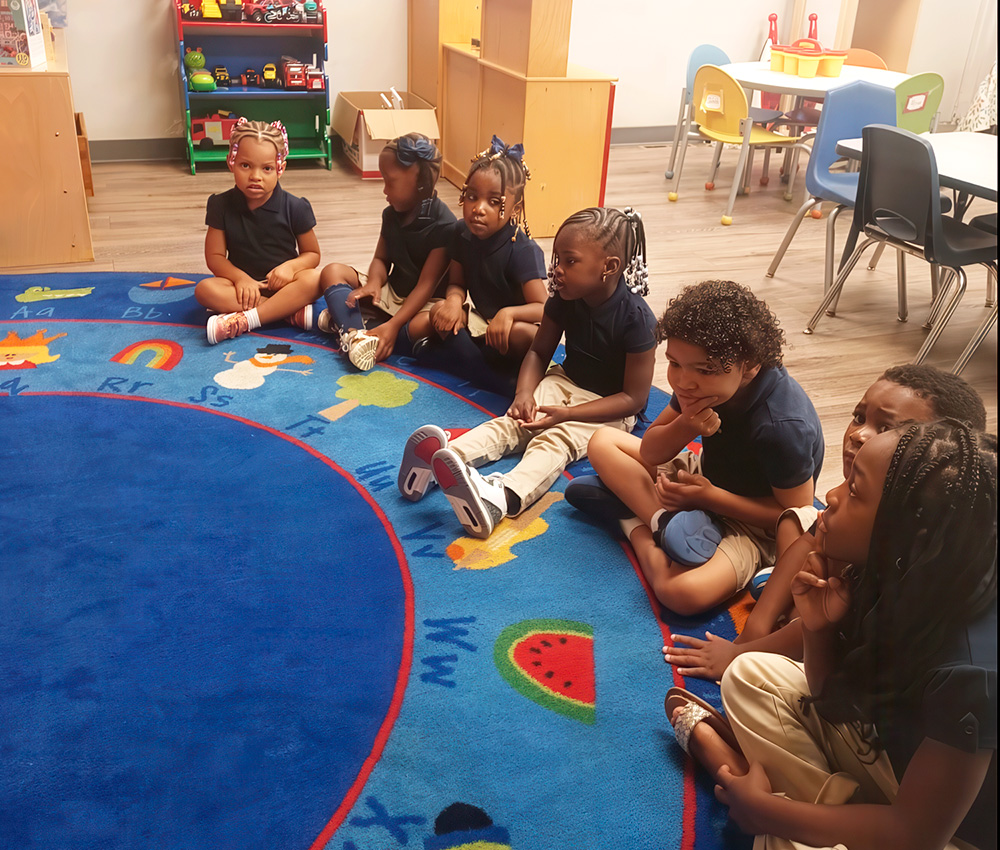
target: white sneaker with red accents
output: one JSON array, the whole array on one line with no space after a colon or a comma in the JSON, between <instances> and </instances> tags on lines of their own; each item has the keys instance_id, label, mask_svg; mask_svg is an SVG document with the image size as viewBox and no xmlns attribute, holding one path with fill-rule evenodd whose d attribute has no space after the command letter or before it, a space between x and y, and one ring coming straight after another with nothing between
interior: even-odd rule
<instances>
[{"instance_id":1,"label":"white sneaker with red accents","mask_svg":"<svg viewBox=\"0 0 1000 850\"><path fill-rule=\"evenodd\" d=\"M499 480L485 478L478 471L464 463L454 450L446 447L437 451L432 458L431 467L436 481L449 501L459 521L470 536L482 539L488 538L496 526L507 514L507 501L504 486Z\"/></svg>"},{"instance_id":2,"label":"white sneaker with red accents","mask_svg":"<svg viewBox=\"0 0 1000 850\"><path fill-rule=\"evenodd\" d=\"M313 329L314 325L313 317L314 313L313 304L307 304L287 319L290 324L298 328L309 331Z\"/></svg>"},{"instance_id":3,"label":"white sneaker with red accents","mask_svg":"<svg viewBox=\"0 0 1000 850\"><path fill-rule=\"evenodd\" d=\"M411 501L419 501L435 482L431 470L431 461L437 451L448 446L448 437L444 430L435 425L428 424L416 429L407 439L397 481L398 488L402 496Z\"/></svg>"},{"instance_id":4,"label":"white sneaker with red accents","mask_svg":"<svg viewBox=\"0 0 1000 850\"><path fill-rule=\"evenodd\" d=\"M376 353L379 341L377 337L362 329L354 329L341 334L341 347L346 352L351 363L361 371L368 371L376 365Z\"/></svg>"}]
</instances>

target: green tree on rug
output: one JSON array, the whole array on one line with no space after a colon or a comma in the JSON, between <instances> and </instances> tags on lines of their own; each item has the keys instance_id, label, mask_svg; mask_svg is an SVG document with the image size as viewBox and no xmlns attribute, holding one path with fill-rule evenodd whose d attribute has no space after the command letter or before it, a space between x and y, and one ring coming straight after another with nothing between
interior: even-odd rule
<instances>
[{"instance_id":1,"label":"green tree on rug","mask_svg":"<svg viewBox=\"0 0 1000 850\"><path fill-rule=\"evenodd\" d=\"M319 413L330 421L336 421L358 406L375 406L381 408L391 408L400 407L410 402L419 382L399 378L387 371L380 370L362 374L353 374L342 376L337 382L340 387L335 396L345 400L324 410Z\"/></svg>"}]
</instances>

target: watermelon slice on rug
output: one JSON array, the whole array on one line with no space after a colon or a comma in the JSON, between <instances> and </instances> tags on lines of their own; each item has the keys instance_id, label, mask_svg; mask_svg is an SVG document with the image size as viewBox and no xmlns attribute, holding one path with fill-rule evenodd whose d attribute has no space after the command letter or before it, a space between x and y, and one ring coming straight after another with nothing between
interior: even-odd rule
<instances>
[{"instance_id":1,"label":"watermelon slice on rug","mask_svg":"<svg viewBox=\"0 0 1000 850\"><path fill-rule=\"evenodd\" d=\"M595 723L595 680L592 627L586 623L555 619L533 619L519 622L506 627L497 638L494 648L494 662L501 675L515 690L543 707L589 725Z\"/></svg>"}]
</instances>

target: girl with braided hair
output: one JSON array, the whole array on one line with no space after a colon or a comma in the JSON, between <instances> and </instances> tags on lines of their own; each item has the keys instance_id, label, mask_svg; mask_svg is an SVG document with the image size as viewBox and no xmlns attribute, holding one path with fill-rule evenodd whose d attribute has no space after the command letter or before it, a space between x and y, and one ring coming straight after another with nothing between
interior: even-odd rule
<instances>
[{"instance_id":1,"label":"girl with braided hair","mask_svg":"<svg viewBox=\"0 0 1000 850\"><path fill-rule=\"evenodd\" d=\"M490 146L475 157L460 195L463 218L452 235L447 287L442 301L431 306L430 317L434 332L416 351L417 359L424 365L450 371L476 385L508 397L512 394L520 364L536 333L546 299L544 254L531 238L525 217L524 192L530 173L525 163L523 145L507 146L494 135Z\"/></svg>"},{"instance_id":2,"label":"girl with braided hair","mask_svg":"<svg viewBox=\"0 0 1000 850\"><path fill-rule=\"evenodd\" d=\"M447 250L456 219L450 209L439 199L435 188L440 175L442 156L432 141L422 134L411 133L389 141L380 153L379 164L387 205L383 211L380 234L367 275L344 263L331 263L322 270L320 283L328 308L320 313L317 324L321 331L339 334L342 348L353 365L364 372L391 355L398 339L407 353L414 342L430 335L429 307L448 266Z\"/></svg>"},{"instance_id":3,"label":"girl with braided hair","mask_svg":"<svg viewBox=\"0 0 1000 850\"><path fill-rule=\"evenodd\" d=\"M568 464L585 456L590 436L603 425L629 432L646 405L652 379L655 351L654 316L642 297L646 291L645 242L641 219L636 211L593 208L574 214L557 230L549 274L551 295L545 303L541 323L520 368L515 397L505 416L492 419L448 442L445 432L433 424L417 429L406 442L398 480L401 494L412 501L421 499L434 482L440 486L468 535L486 539L505 516L516 516L542 497ZM514 453L523 455L513 470L485 478L474 468ZM549 365L564 332L566 356L562 364Z\"/></svg>"},{"instance_id":4,"label":"girl with braided hair","mask_svg":"<svg viewBox=\"0 0 1000 850\"><path fill-rule=\"evenodd\" d=\"M281 122L268 123L241 118L232 131L227 164L235 179L234 189L208 198L206 218L207 231L205 247L206 262L214 276L201 280L194 289L197 301L217 314L209 317L206 336L211 345L285 318L306 331L313 327L312 304L319 295L319 244L314 230L316 221L309 201L284 192L279 182L288 154L287 134Z\"/></svg>"},{"instance_id":5,"label":"girl with braided hair","mask_svg":"<svg viewBox=\"0 0 1000 850\"><path fill-rule=\"evenodd\" d=\"M769 653L746 653L731 663L722 680L722 697L729 721L677 689L668 692L667 707L679 742L710 770L718 784L715 792L744 831L758 835L756 848L837 847L920 850L996 848L996 588L997 530L996 436L979 433L952 419L873 436L858 452L847 481L830 493L817 525L817 549L792 584L796 610L803 624L804 663Z\"/></svg>"}]
</instances>

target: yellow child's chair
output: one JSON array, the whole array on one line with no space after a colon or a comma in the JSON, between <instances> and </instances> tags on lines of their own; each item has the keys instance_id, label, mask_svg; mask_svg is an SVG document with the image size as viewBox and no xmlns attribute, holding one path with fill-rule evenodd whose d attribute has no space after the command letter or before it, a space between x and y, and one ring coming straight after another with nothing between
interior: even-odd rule
<instances>
[{"instance_id":1,"label":"yellow child's chair","mask_svg":"<svg viewBox=\"0 0 1000 850\"><path fill-rule=\"evenodd\" d=\"M740 154L726 211L721 220L722 225L730 225L736 196L742 186L744 194L748 192L753 149L760 146L779 147L796 145L800 137L782 135L750 122L748 100L742 87L731 75L718 66L705 65L698 70L695 77L692 101L694 110L694 122L703 136L713 141L741 146ZM722 146L717 144L706 189L713 189ZM749 137L743 134L749 125ZM788 193L792 190L790 177Z\"/></svg>"}]
</instances>

